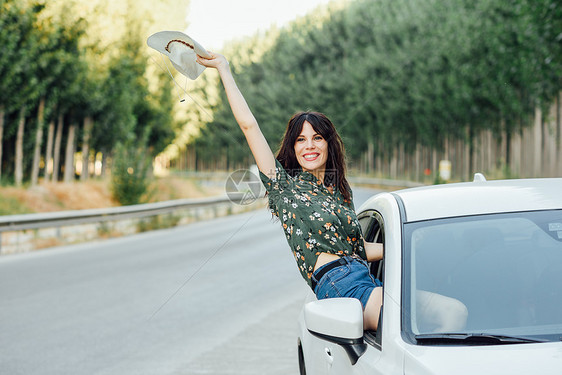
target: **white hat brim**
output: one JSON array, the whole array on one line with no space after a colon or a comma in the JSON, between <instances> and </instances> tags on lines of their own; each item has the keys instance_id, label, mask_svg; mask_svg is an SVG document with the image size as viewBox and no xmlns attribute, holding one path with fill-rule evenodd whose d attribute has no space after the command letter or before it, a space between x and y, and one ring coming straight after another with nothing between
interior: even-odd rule
<instances>
[{"instance_id":1,"label":"white hat brim","mask_svg":"<svg viewBox=\"0 0 562 375\"><path fill-rule=\"evenodd\" d=\"M176 31L162 31L151 35L147 40L148 46L166 55L170 55L166 48L170 41L175 40L180 40L185 42L193 46L196 53L201 56L207 58L211 58L211 56L203 46L189 36L182 32Z\"/></svg>"},{"instance_id":2,"label":"white hat brim","mask_svg":"<svg viewBox=\"0 0 562 375\"><path fill-rule=\"evenodd\" d=\"M170 60L175 69L179 71L179 72L193 80L195 80L205 69L205 67L196 62L195 52L191 51L186 53L188 54L190 61L186 64L180 65L175 61L171 57Z\"/></svg>"},{"instance_id":3,"label":"white hat brim","mask_svg":"<svg viewBox=\"0 0 562 375\"><path fill-rule=\"evenodd\" d=\"M195 54L199 55L206 58L210 58L211 56L204 47L187 35L178 31L161 31L150 36L147 40L148 46L165 55L169 58L173 66L181 73L193 80L197 78L203 71L205 67L195 62L196 57ZM172 40L179 40L189 44L189 45L193 46L193 60L194 64L189 67L182 67L178 61L174 61L169 50L165 49Z\"/></svg>"}]
</instances>

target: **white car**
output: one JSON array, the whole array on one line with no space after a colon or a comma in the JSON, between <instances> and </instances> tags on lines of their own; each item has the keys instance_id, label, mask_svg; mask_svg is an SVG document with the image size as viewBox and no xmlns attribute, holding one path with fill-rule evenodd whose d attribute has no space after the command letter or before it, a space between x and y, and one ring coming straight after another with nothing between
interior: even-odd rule
<instances>
[{"instance_id":1,"label":"white car","mask_svg":"<svg viewBox=\"0 0 562 375\"><path fill-rule=\"evenodd\" d=\"M372 196L357 212L366 240L385 244L384 261L371 263L371 272L384 282L384 296L378 332L363 331L362 310L358 300L343 298L317 300L311 292L300 316L298 346L300 373L309 375L330 374L396 374L405 375L441 374L445 375L480 374L562 374L562 179L532 179L488 181L478 174L473 182L408 189ZM424 316L417 291L425 291L459 301L465 306L467 314L454 331L441 331Z\"/></svg>"}]
</instances>

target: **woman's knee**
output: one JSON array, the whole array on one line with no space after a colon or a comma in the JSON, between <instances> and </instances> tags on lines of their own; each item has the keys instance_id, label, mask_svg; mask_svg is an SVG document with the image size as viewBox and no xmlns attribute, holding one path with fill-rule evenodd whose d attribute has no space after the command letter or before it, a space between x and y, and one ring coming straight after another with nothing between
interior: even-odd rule
<instances>
[{"instance_id":1,"label":"woman's knee","mask_svg":"<svg viewBox=\"0 0 562 375\"><path fill-rule=\"evenodd\" d=\"M443 307L445 316L444 318L447 322L447 329L452 330L458 330L463 329L466 325L467 320L468 316L468 309L463 303L456 299L447 297L447 300Z\"/></svg>"},{"instance_id":2,"label":"woman's knee","mask_svg":"<svg viewBox=\"0 0 562 375\"><path fill-rule=\"evenodd\" d=\"M421 315L422 321L435 326L433 330L438 332L451 331L458 331L465 327L468 316L468 311L465 305L460 301L454 298L430 292L420 290L417 294L418 311Z\"/></svg>"},{"instance_id":3,"label":"woman's knee","mask_svg":"<svg viewBox=\"0 0 562 375\"><path fill-rule=\"evenodd\" d=\"M377 287L373 289L365 307L363 315L364 319L364 330L376 330L378 327L379 319L382 305L383 297L383 287Z\"/></svg>"}]
</instances>

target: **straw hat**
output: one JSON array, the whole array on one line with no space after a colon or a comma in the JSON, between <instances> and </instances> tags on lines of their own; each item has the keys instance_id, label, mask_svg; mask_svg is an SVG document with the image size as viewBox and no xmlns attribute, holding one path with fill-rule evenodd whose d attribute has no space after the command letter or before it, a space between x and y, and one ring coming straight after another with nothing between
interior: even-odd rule
<instances>
[{"instance_id":1,"label":"straw hat","mask_svg":"<svg viewBox=\"0 0 562 375\"><path fill-rule=\"evenodd\" d=\"M204 47L184 33L177 31L161 31L150 36L147 40L148 46L167 56L175 68L181 73L193 80L195 80L203 71L206 68L196 62L196 54L207 58L211 57Z\"/></svg>"}]
</instances>

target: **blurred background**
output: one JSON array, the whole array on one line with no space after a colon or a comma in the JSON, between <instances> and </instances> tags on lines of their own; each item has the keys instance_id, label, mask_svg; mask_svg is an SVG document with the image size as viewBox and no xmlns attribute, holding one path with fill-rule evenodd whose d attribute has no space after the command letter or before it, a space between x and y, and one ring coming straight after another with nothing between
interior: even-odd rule
<instances>
[{"instance_id":1,"label":"blurred background","mask_svg":"<svg viewBox=\"0 0 562 375\"><path fill-rule=\"evenodd\" d=\"M392 181L387 188L470 180L475 172L483 172L489 179L562 176L562 6L558 0L291 0L275 2L254 0L0 0L0 255L0 348L0 372L8 374L298 374L296 322L308 290L298 273L282 232L261 200L252 205L207 206L150 216L128 217L114 223L105 218L107 212L133 212L123 205L225 195L225 183L238 170L247 170L255 163L228 105L216 71L208 69L194 82L178 74L167 60L146 45L147 36L162 30L182 30L209 49L224 54L272 149L276 150L292 113L312 109L329 115L345 141L350 175L356 181ZM13 231L13 214L95 208L100 222L80 225L77 219L59 222L62 213L14 216L25 223L38 216L40 224ZM379 190L354 185L356 208ZM48 247L52 250L8 255ZM199 222L179 227L182 220Z\"/></svg>"},{"instance_id":2,"label":"blurred background","mask_svg":"<svg viewBox=\"0 0 562 375\"><path fill-rule=\"evenodd\" d=\"M489 178L545 177L562 175L561 117L562 81L562 6L555 0L389 0L303 1L277 5L246 1L225 5L218 1L186 0L135 1L81 0L50 1L2 0L0 19L0 177L4 190L13 186L27 188L55 182L106 181L111 191L111 204L133 204L156 198L147 193L156 179L204 172L233 171L253 164L252 156L232 115L215 71L208 70L195 81L186 81L160 55L145 44L148 36L160 30L183 30L205 46L227 56L240 87L272 148L276 150L290 116L298 110L321 110L333 120L345 142L351 174L433 183L468 180L476 172L484 172ZM15 208L4 199L3 213L14 213ZM280 18L268 20L266 14L277 14ZM175 75L177 85L171 80L168 70ZM25 212L37 209L20 207Z\"/></svg>"}]
</instances>

